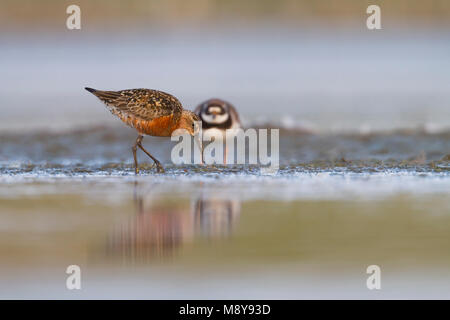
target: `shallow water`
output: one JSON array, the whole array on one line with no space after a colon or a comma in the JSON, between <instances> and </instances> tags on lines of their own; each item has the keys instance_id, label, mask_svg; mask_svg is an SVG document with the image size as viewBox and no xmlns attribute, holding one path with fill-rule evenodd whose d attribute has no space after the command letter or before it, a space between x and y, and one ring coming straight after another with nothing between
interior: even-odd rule
<instances>
[{"instance_id":1,"label":"shallow water","mask_svg":"<svg viewBox=\"0 0 450 320\"><path fill-rule=\"evenodd\" d=\"M332 170L283 169L277 176L265 176L240 170L236 172L184 172L183 168L172 168L165 174L146 173L138 178L129 172L60 174L51 172L43 173L2 174L0 184L0 254L2 258L0 296L4 298L99 298L294 298L335 297L340 298L449 297L450 265L449 249L450 178L448 172L394 169L381 172L354 172L336 168ZM383 271L382 290L377 292L370 291L365 287L367 265L378 264ZM82 270L82 290L77 292L65 290L66 266L78 264Z\"/></svg>"},{"instance_id":2,"label":"shallow water","mask_svg":"<svg viewBox=\"0 0 450 320\"><path fill-rule=\"evenodd\" d=\"M160 174L143 158L141 174L135 177L128 144L135 136L125 128L97 128L65 133L13 134L2 137L0 181L0 253L2 260L0 278L0 298L332 298L449 297L449 256L450 170L447 134L432 135L418 132L366 135L344 134L338 136L306 134L288 130L281 133L281 167L275 175L262 175L259 166L176 166L166 163L166 173ZM383 290L375 293L367 289L365 269L372 264L380 265L383 273ZM75 292L65 289L65 269L74 263L82 268L82 290ZM149 138L152 150L164 159L170 144Z\"/></svg>"},{"instance_id":3,"label":"shallow water","mask_svg":"<svg viewBox=\"0 0 450 320\"><path fill-rule=\"evenodd\" d=\"M264 175L258 166L170 165L171 142L158 138L146 138L143 144L164 162L167 172L158 174L147 158L140 157L141 173L135 176L130 146L136 137L132 129L111 126L60 132L12 132L0 135L0 254L1 260L0 297L5 298L387 298L450 298L450 257L448 253L450 222L450 141L448 133L431 134L421 131L391 131L368 134L349 133L319 134L284 128L280 132L280 168L274 175ZM65 288L67 265L78 264L82 271L82 290L74 292ZM382 269L382 290L376 292L366 289L366 267L375 264Z\"/></svg>"},{"instance_id":4,"label":"shallow water","mask_svg":"<svg viewBox=\"0 0 450 320\"><path fill-rule=\"evenodd\" d=\"M320 134L280 127L280 165L315 164L320 167L328 165L334 166L338 162L353 161L363 166L366 160L368 166L381 165L413 165L436 164L448 162L450 153L450 132L435 133L433 134L418 130L383 131L376 133L348 133ZM87 169L98 170L112 164L133 164L131 148L137 136L135 131L119 123L115 126L98 126L82 129L59 132L45 131L0 133L0 162L3 171L9 168L26 170L30 170L37 166L60 167L70 165ZM171 164L170 155L171 149L178 142L171 142L169 138L144 137L143 144L150 152L164 163ZM141 162L150 160L144 154L138 152ZM274 125L268 124L265 128L270 128ZM343 166L353 166L350 162Z\"/></svg>"}]
</instances>

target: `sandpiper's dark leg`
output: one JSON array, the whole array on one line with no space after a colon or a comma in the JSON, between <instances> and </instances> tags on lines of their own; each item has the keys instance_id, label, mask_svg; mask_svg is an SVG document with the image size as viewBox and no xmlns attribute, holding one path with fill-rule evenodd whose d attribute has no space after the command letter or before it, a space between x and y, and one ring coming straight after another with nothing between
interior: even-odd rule
<instances>
[{"instance_id":1,"label":"sandpiper's dark leg","mask_svg":"<svg viewBox=\"0 0 450 320\"><path fill-rule=\"evenodd\" d=\"M135 166L135 174L138 174L139 170L138 165L136 151L137 151L137 147L139 138L142 138L142 136L138 136L138 138L137 138L135 143L132 148L134 160Z\"/></svg>"},{"instance_id":2,"label":"sandpiper's dark leg","mask_svg":"<svg viewBox=\"0 0 450 320\"><path fill-rule=\"evenodd\" d=\"M155 163L157 167L158 172L164 172L164 169L160 162L154 157L143 147L141 142L142 142L143 137L141 134L137 139L136 141L136 145L150 157Z\"/></svg>"}]
</instances>

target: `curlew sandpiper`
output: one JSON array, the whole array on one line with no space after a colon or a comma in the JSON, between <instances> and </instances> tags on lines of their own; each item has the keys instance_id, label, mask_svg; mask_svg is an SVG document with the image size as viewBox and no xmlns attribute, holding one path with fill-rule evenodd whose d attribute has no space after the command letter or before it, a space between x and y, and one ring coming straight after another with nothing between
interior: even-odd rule
<instances>
[{"instance_id":1,"label":"curlew sandpiper","mask_svg":"<svg viewBox=\"0 0 450 320\"><path fill-rule=\"evenodd\" d=\"M138 147L154 161L157 167L158 172L164 172L164 169L160 162L145 149L142 145L142 140L144 135L163 137L169 137L176 129L185 129L190 135L194 136L198 133L194 122L201 120L195 113L188 110L184 110L179 100L175 97L167 93L161 91L148 89L132 89L117 91L102 91L86 87L85 89L93 94L106 104L111 113L120 118L123 122L137 130L138 136L135 143L132 148L136 175L139 171L136 153Z\"/></svg>"}]
</instances>

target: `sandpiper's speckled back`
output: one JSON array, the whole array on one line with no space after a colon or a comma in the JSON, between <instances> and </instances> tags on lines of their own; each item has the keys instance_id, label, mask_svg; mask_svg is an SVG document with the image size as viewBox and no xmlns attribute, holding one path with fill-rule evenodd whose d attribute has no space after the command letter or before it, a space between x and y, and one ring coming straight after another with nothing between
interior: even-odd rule
<instances>
[{"instance_id":1,"label":"sandpiper's speckled back","mask_svg":"<svg viewBox=\"0 0 450 320\"><path fill-rule=\"evenodd\" d=\"M116 91L102 91L90 88L84 88L88 91L92 93L105 103L110 111L128 125L136 129L139 133L154 136L170 136L173 131L177 129L182 118L183 109L181 104L177 98L167 93L160 91L148 89L132 89Z\"/></svg>"},{"instance_id":2,"label":"sandpiper's speckled back","mask_svg":"<svg viewBox=\"0 0 450 320\"><path fill-rule=\"evenodd\" d=\"M179 100L170 94L161 91L148 89L131 89L116 91L102 91L89 88L85 88L96 96L107 105L112 113L122 118L124 112L128 116L132 116L142 120L150 121L165 116L173 116L174 120L179 120L183 109Z\"/></svg>"}]
</instances>

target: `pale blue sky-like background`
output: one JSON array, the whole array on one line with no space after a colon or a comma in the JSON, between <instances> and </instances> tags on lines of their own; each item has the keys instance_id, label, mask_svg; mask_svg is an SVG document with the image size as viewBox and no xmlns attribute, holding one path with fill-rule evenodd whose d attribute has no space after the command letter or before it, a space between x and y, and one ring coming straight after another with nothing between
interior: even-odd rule
<instances>
[{"instance_id":1,"label":"pale blue sky-like background","mask_svg":"<svg viewBox=\"0 0 450 320\"><path fill-rule=\"evenodd\" d=\"M450 124L450 28L444 17L448 12L445 2L435 1L427 5L414 1L403 7L381 3L383 29L371 31L366 28L365 4L349 0L339 2L330 0L315 7L304 1L294 2L285 0L276 6L271 2L259 5L251 1L245 6L231 3L223 7L214 1L195 1L187 8L177 1L169 1L173 6L161 6L151 9L152 2L131 1L128 5L121 1L90 3L81 1L82 29L69 31L65 26L65 5L50 1L42 8L30 3L28 7L37 13L27 20L29 13L26 8L7 1L11 14L3 14L0 59L0 107L3 115L0 119L0 130L68 129L101 124L110 125L118 124L96 100L83 90L85 86L114 90L139 87L158 89L175 94L187 108L193 108L202 101L212 97L224 98L235 104L247 125L267 122L285 127L299 127L317 131L378 131L409 128L423 128L429 132L446 131Z\"/></svg>"}]
</instances>

